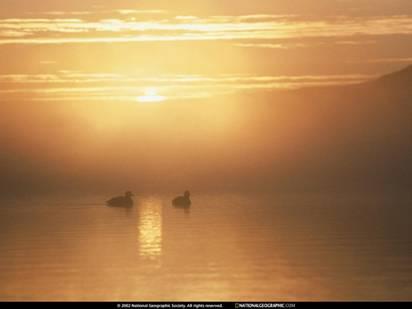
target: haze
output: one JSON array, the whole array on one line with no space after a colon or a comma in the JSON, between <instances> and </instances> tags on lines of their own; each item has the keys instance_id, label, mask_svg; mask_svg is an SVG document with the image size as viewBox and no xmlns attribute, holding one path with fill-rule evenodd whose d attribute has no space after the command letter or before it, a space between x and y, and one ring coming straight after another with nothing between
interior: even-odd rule
<instances>
[{"instance_id":1,"label":"haze","mask_svg":"<svg viewBox=\"0 0 412 309\"><path fill-rule=\"evenodd\" d=\"M191 1L62 1L19 1L2 1L0 27L1 190L5 193L104 192L128 188L139 191L159 192L191 187L198 191L227 191L250 190L283 191L376 190L380 188L402 192L409 184L402 171L409 169L410 129L405 112L411 109L405 103L407 86L383 88L373 82L383 75L405 68L412 61L412 6L408 0L388 1L303 1L298 5L285 1L209 1L200 3ZM366 83L369 90L354 91L354 85ZM316 86L310 95L298 89ZM386 92L386 101L379 94Z\"/></svg>"}]
</instances>

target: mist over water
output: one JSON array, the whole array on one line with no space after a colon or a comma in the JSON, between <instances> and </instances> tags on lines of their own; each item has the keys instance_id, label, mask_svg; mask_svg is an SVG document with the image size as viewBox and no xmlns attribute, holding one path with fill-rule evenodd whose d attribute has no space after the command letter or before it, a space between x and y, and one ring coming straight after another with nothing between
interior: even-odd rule
<instances>
[{"instance_id":1,"label":"mist over water","mask_svg":"<svg viewBox=\"0 0 412 309\"><path fill-rule=\"evenodd\" d=\"M102 194L130 190L152 194L181 191L188 187L199 192L235 192L239 191L264 192L356 192L360 193L382 191L393 193L408 192L410 185L411 159L412 147L410 141L411 124L409 117L410 108L406 103L410 92L391 91L366 85L358 88L330 88L237 97L231 96L191 102L169 102L162 104L144 105L137 103L49 103L25 103L17 102L5 103L0 106L3 117L0 129L1 150L0 155L0 192L17 196L39 194Z\"/></svg>"}]
</instances>

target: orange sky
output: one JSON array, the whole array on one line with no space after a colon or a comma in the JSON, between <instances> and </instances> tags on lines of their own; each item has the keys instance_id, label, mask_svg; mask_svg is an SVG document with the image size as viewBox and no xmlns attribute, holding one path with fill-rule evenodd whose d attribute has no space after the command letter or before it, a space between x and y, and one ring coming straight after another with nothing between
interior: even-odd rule
<instances>
[{"instance_id":1,"label":"orange sky","mask_svg":"<svg viewBox=\"0 0 412 309\"><path fill-rule=\"evenodd\" d=\"M0 5L0 86L1 100L50 101L114 101L131 102L137 100L151 89L156 95L172 100L202 99L224 94L239 94L252 91L260 92L280 88L296 88L304 86L357 83L400 68L412 62L412 6L409 0L307 1L262 0L256 1L126 1L105 1L101 0L63 1L39 0L35 1L3 0Z\"/></svg>"}]
</instances>

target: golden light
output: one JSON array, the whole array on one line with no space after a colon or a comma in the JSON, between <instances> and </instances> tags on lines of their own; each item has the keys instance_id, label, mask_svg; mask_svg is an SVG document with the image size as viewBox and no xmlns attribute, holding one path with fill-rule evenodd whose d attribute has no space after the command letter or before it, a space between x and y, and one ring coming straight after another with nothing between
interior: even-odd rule
<instances>
[{"instance_id":1,"label":"golden light","mask_svg":"<svg viewBox=\"0 0 412 309\"><path fill-rule=\"evenodd\" d=\"M161 200L155 199L147 199L142 201L139 207L138 241L139 247L139 252L140 256L155 260L161 255L162 251L162 204Z\"/></svg>"},{"instance_id":2,"label":"golden light","mask_svg":"<svg viewBox=\"0 0 412 309\"><path fill-rule=\"evenodd\" d=\"M159 95L156 89L154 88L147 88L144 93L144 95L137 97L136 100L141 103L157 103L162 102L166 100L166 97L164 96Z\"/></svg>"}]
</instances>

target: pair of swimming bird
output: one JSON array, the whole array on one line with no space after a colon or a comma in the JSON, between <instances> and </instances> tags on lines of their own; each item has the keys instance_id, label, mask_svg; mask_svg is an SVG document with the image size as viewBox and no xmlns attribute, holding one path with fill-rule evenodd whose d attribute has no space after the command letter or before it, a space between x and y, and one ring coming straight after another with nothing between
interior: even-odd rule
<instances>
[{"instance_id":1,"label":"pair of swimming bird","mask_svg":"<svg viewBox=\"0 0 412 309\"><path fill-rule=\"evenodd\" d=\"M132 197L134 196L132 192L128 191L127 191L124 196L121 196L115 197L111 199L106 202L108 206L117 207L132 207L133 205L133 201ZM185 191L183 196L179 196L177 197L172 200L172 204L177 207L187 207L191 205L190 195L190 191Z\"/></svg>"}]
</instances>

